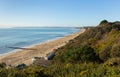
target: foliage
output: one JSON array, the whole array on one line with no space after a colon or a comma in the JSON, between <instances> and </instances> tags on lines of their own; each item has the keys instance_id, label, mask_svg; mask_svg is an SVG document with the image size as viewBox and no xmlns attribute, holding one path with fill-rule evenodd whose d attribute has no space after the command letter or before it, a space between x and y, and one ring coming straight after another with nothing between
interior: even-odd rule
<instances>
[{"instance_id":1,"label":"foliage","mask_svg":"<svg viewBox=\"0 0 120 77\"><path fill-rule=\"evenodd\" d=\"M113 57L120 57L120 46L118 45L114 45L111 50L110 56Z\"/></svg>"},{"instance_id":2,"label":"foliage","mask_svg":"<svg viewBox=\"0 0 120 77\"><path fill-rule=\"evenodd\" d=\"M100 25L102 25L108 23L108 21L106 20L102 20L100 23Z\"/></svg>"},{"instance_id":3,"label":"foliage","mask_svg":"<svg viewBox=\"0 0 120 77\"><path fill-rule=\"evenodd\" d=\"M111 46L107 46L105 49L99 52L99 56L102 61L105 61L109 59L110 58L110 54Z\"/></svg>"},{"instance_id":4,"label":"foliage","mask_svg":"<svg viewBox=\"0 0 120 77\"><path fill-rule=\"evenodd\" d=\"M60 56L55 56L55 58L57 58L57 62L59 59L59 62L72 62L76 63L80 62L78 63L83 62L83 63L86 62L93 62L97 61L98 58L95 53L93 49L94 48L92 48L88 45L84 45L86 46L82 46L71 48L73 47L69 48L70 47L66 48L66 49L64 53L59 55ZM56 60L54 61L55 63L56 61Z\"/></svg>"},{"instance_id":5,"label":"foliage","mask_svg":"<svg viewBox=\"0 0 120 77\"><path fill-rule=\"evenodd\" d=\"M120 58L118 57L114 58L111 58L104 63L105 65L116 66L114 65L119 65L120 63Z\"/></svg>"},{"instance_id":6,"label":"foliage","mask_svg":"<svg viewBox=\"0 0 120 77\"><path fill-rule=\"evenodd\" d=\"M65 63L61 64L54 64L47 68L44 68L40 66L37 66L33 65L26 68L20 69L21 70L17 69L2 69L2 72L0 72L0 77L117 77L117 76L119 77L120 75L120 66L113 67L111 66L106 66L102 64L95 64L91 63L85 64L81 63L83 64L75 63Z\"/></svg>"},{"instance_id":7,"label":"foliage","mask_svg":"<svg viewBox=\"0 0 120 77\"><path fill-rule=\"evenodd\" d=\"M4 63L0 63L0 68L5 68L6 66L6 64Z\"/></svg>"}]
</instances>

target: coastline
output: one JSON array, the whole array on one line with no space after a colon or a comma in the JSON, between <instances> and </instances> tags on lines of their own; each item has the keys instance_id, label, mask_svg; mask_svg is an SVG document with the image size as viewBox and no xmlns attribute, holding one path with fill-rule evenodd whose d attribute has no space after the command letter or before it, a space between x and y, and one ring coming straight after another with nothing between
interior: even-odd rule
<instances>
[{"instance_id":1,"label":"coastline","mask_svg":"<svg viewBox=\"0 0 120 77\"><path fill-rule=\"evenodd\" d=\"M15 66L19 64L23 63L27 65L28 65L32 64L32 60L30 60L34 57L41 57L41 56L45 57L48 53L53 52L53 50L65 45L69 40L73 39L85 31L85 29L80 29L80 31L78 32L73 33L66 36L57 38L50 40L40 43L31 45L32 46L25 46L28 48L32 48L36 50L24 50L18 49L8 53L1 55L0 56L0 62L4 62L8 65L12 65Z\"/></svg>"}]
</instances>

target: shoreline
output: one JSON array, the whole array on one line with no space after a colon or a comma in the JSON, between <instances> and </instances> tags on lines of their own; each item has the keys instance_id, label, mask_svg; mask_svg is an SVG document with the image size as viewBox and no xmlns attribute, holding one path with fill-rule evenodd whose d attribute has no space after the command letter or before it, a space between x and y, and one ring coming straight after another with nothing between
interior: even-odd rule
<instances>
[{"instance_id":1,"label":"shoreline","mask_svg":"<svg viewBox=\"0 0 120 77\"><path fill-rule=\"evenodd\" d=\"M20 47L23 48L31 48L37 45L40 45L44 43L50 42L55 40L60 39L69 35L79 32L81 29L80 30L66 35L64 36L57 37L53 39L48 40L38 43L26 46ZM0 57L6 56L13 53L22 51L24 49L14 49L14 50L4 53L0 54Z\"/></svg>"},{"instance_id":2,"label":"shoreline","mask_svg":"<svg viewBox=\"0 0 120 77\"><path fill-rule=\"evenodd\" d=\"M56 40L57 39L59 39L65 37L64 35L63 37L59 37L49 40L43 41L43 42L30 45L21 47L22 48L31 48L37 45L41 45L41 44L45 43ZM25 49L15 49L6 53L0 54L0 58L2 56L4 56L17 52L19 52ZM68 35L69 35L69 34L68 33Z\"/></svg>"},{"instance_id":3,"label":"shoreline","mask_svg":"<svg viewBox=\"0 0 120 77\"><path fill-rule=\"evenodd\" d=\"M37 45L41 45L41 44L45 43L59 39L67 36L75 33L80 31L81 30L74 32L73 32L69 34L67 34L64 36L57 37L53 39L48 40L38 43L33 44L31 45L20 47L21 48L31 48ZM22 51L24 49L15 49L11 51L9 51L5 53L0 54L0 57L2 57L16 52Z\"/></svg>"},{"instance_id":4,"label":"shoreline","mask_svg":"<svg viewBox=\"0 0 120 77\"><path fill-rule=\"evenodd\" d=\"M7 53L3 54L0 55L0 62L4 62L8 65L12 65L15 66L19 64L23 63L27 65L28 65L32 64L32 60L30 60L34 57L38 57L42 56L44 57L49 53L53 52L53 50L65 45L69 40L73 39L84 32L86 30L84 29L80 29L80 30L74 33L70 34L67 35L63 37L59 37L54 39L48 40L47 41L36 44L31 45L29 46L25 46L25 48L32 48L36 50L27 50L17 49Z\"/></svg>"}]
</instances>

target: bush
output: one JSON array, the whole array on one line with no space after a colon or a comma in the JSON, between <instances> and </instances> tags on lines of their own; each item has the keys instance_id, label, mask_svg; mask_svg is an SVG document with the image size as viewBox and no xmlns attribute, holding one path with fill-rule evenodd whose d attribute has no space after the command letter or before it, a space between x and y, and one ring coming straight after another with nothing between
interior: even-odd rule
<instances>
[{"instance_id":1,"label":"bush","mask_svg":"<svg viewBox=\"0 0 120 77\"><path fill-rule=\"evenodd\" d=\"M0 63L0 68L5 68L6 67L6 63Z\"/></svg>"},{"instance_id":2,"label":"bush","mask_svg":"<svg viewBox=\"0 0 120 77\"><path fill-rule=\"evenodd\" d=\"M116 57L118 58L111 58L104 63L106 65L114 66L115 65L119 65L120 63L120 58Z\"/></svg>"},{"instance_id":3,"label":"bush","mask_svg":"<svg viewBox=\"0 0 120 77\"><path fill-rule=\"evenodd\" d=\"M83 46L73 47L68 48L70 47L66 47L66 50L64 51L65 52L60 55L54 57L57 58L57 62L59 59L59 62L75 62L73 63L80 62L94 62L98 61L98 56L96 56L96 54L93 49L94 48L92 48L88 45Z\"/></svg>"},{"instance_id":4,"label":"bush","mask_svg":"<svg viewBox=\"0 0 120 77\"><path fill-rule=\"evenodd\" d=\"M110 56L113 57L120 57L120 46L118 45L114 45L111 50Z\"/></svg>"},{"instance_id":5,"label":"bush","mask_svg":"<svg viewBox=\"0 0 120 77\"><path fill-rule=\"evenodd\" d=\"M102 61L105 61L109 59L110 57L111 46L107 46L106 48L99 52L99 56Z\"/></svg>"},{"instance_id":6,"label":"bush","mask_svg":"<svg viewBox=\"0 0 120 77\"><path fill-rule=\"evenodd\" d=\"M101 25L108 23L108 21L106 20L104 20L100 22L100 26Z\"/></svg>"},{"instance_id":7,"label":"bush","mask_svg":"<svg viewBox=\"0 0 120 77\"><path fill-rule=\"evenodd\" d=\"M91 46L85 45L87 46L81 46L79 51L76 52L77 57L75 58L82 62L86 62L95 61L96 57L96 55L93 49L94 48L89 47Z\"/></svg>"}]
</instances>

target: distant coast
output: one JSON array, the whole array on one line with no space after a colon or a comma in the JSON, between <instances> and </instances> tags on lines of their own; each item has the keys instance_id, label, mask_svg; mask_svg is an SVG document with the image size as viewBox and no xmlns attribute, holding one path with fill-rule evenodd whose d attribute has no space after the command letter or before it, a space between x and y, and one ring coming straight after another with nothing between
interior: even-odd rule
<instances>
[{"instance_id":1,"label":"distant coast","mask_svg":"<svg viewBox=\"0 0 120 77\"><path fill-rule=\"evenodd\" d=\"M66 35L68 36L63 37L50 41L49 41L39 44L29 47L30 48L35 50L23 50L25 49L21 50L7 54L3 55L0 56L0 62L4 62L8 65L14 65L15 66L19 64L23 63L27 65L33 64L32 63L32 58L35 57L42 57L40 56L45 57L48 53L53 52L53 50L65 45L69 40L73 39L85 31L85 29L81 29L80 31L72 34Z\"/></svg>"}]
</instances>

